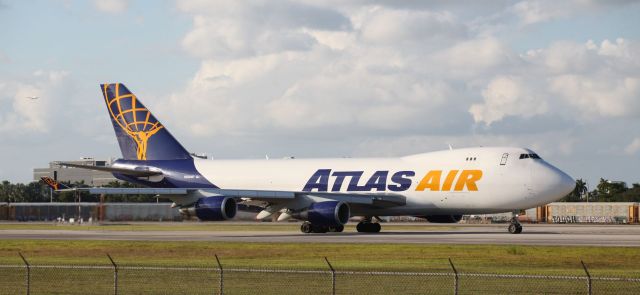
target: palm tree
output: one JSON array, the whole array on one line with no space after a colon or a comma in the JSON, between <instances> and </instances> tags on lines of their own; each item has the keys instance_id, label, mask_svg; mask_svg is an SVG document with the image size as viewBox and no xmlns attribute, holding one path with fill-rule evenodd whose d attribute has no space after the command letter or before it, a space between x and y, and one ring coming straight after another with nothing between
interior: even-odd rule
<instances>
[{"instance_id":1,"label":"palm tree","mask_svg":"<svg viewBox=\"0 0 640 295\"><path fill-rule=\"evenodd\" d=\"M587 183L582 179L577 179L576 181L576 185L574 189L573 194L576 198L577 200L581 200L582 196L586 194L586 200L588 203L588 196L589 198Z\"/></svg>"}]
</instances>

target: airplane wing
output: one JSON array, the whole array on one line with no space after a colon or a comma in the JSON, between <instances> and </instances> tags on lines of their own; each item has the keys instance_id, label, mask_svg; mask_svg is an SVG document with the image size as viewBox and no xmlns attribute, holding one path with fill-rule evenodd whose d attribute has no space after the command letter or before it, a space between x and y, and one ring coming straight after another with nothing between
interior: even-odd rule
<instances>
[{"instance_id":1,"label":"airplane wing","mask_svg":"<svg viewBox=\"0 0 640 295\"><path fill-rule=\"evenodd\" d=\"M190 194L198 191L223 196L241 199L247 203L261 203L274 204L288 202L298 197L307 196L312 196L341 201L351 204L355 204L375 207L380 208L406 205L406 197L398 194L378 193L353 193L331 192L278 191L262 190L226 189L196 188L94 188L74 188L71 190L83 191L87 191L91 194L143 194L164 196L177 198L186 197Z\"/></svg>"},{"instance_id":2,"label":"airplane wing","mask_svg":"<svg viewBox=\"0 0 640 295\"><path fill-rule=\"evenodd\" d=\"M90 170L101 171L116 173L127 175L135 177L146 177L153 176L162 175L161 171L137 170L134 169L120 168L105 166L96 166L76 164L63 162L55 162L57 165L65 167L70 167Z\"/></svg>"}]
</instances>

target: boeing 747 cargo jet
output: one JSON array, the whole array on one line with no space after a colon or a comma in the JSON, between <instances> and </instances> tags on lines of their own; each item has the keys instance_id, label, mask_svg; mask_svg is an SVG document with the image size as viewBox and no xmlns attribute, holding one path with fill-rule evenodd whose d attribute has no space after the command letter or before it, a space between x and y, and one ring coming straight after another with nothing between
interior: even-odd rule
<instances>
[{"instance_id":1,"label":"boeing 747 cargo jet","mask_svg":"<svg viewBox=\"0 0 640 295\"><path fill-rule=\"evenodd\" d=\"M360 158L228 160L206 160L193 157L122 83L100 85L123 157L107 167L86 166L60 162L62 166L108 171L118 179L146 186L138 189L98 188L86 188L91 194L144 194L157 195L171 199L183 215L193 216L205 221L220 221L234 218L238 202L265 208L255 217L262 220L278 213L277 221L293 218L303 221L300 231L308 233L341 232L351 216L363 216L356 228L358 232L379 232L381 228L378 216L418 216L431 222L452 223L460 221L463 214L481 214L519 211L558 200L573 190L575 183L571 177L541 158L530 149L509 147L488 147L453 149L394 158ZM523 230L515 215L507 230L515 234Z\"/></svg>"}]
</instances>

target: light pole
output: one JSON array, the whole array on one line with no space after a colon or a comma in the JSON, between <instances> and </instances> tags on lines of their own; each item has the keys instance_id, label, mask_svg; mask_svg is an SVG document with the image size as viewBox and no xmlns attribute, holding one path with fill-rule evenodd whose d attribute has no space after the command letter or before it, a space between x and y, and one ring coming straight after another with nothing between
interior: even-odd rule
<instances>
[{"instance_id":1,"label":"light pole","mask_svg":"<svg viewBox=\"0 0 640 295\"><path fill-rule=\"evenodd\" d=\"M586 202L589 203L589 198L590 194L589 192L588 185L585 181L585 191L584 193L586 198Z\"/></svg>"}]
</instances>

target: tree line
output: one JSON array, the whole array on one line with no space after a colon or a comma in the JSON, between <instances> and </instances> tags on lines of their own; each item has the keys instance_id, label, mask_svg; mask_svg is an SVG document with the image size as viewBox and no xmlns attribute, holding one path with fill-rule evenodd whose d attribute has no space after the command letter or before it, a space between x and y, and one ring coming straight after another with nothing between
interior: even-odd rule
<instances>
[{"instance_id":1,"label":"tree line","mask_svg":"<svg viewBox=\"0 0 640 295\"><path fill-rule=\"evenodd\" d=\"M5 180L0 183L0 202L7 202L11 203L18 202L75 202L79 201L86 202L100 202L100 195L91 195L87 192L59 192L61 193L52 192L48 186L41 182L35 181L27 184L19 183L11 183ZM155 202L156 198L151 195L107 195L104 201L113 202ZM138 188L139 186L126 182L113 181L101 187L124 188ZM65 182L60 182L70 187L91 187L82 182L77 182L73 183ZM160 202L170 202L165 199L159 199Z\"/></svg>"},{"instance_id":2,"label":"tree line","mask_svg":"<svg viewBox=\"0 0 640 295\"><path fill-rule=\"evenodd\" d=\"M640 183L633 183L629 188L625 182L614 181L610 181L601 177L599 182L593 190L589 191L587 183L582 179L577 179L575 189L560 201L567 202L583 202L587 201L592 202L640 202Z\"/></svg>"}]
</instances>

